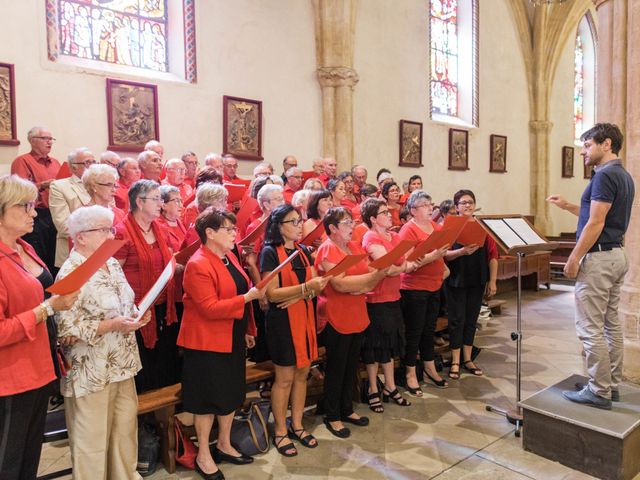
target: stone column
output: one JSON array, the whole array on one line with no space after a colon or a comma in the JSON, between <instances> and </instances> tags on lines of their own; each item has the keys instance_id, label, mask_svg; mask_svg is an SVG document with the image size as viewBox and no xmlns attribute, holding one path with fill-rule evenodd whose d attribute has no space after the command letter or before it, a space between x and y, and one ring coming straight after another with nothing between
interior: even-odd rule
<instances>
[{"instance_id":1,"label":"stone column","mask_svg":"<svg viewBox=\"0 0 640 480\"><path fill-rule=\"evenodd\" d=\"M546 199L549 189L549 146L550 132L553 126L553 122L540 120L533 120L529 122L531 153L532 160L530 172L531 178L536 180L531 182L531 211L535 213L535 223L537 228L543 232L550 232L552 225L550 214L550 207Z\"/></svg>"},{"instance_id":2,"label":"stone column","mask_svg":"<svg viewBox=\"0 0 640 480\"><path fill-rule=\"evenodd\" d=\"M339 170L346 170L352 166L354 154L353 139L353 89L359 78L357 73L353 68L353 51L355 20L358 0L313 0L315 18L317 75L322 92L323 118L323 156L336 158Z\"/></svg>"},{"instance_id":3,"label":"stone column","mask_svg":"<svg viewBox=\"0 0 640 480\"><path fill-rule=\"evenodd\" d=\"M625 237L625 245L630 264L630 268L623 285L619 311L625 334L625 349L624 372L625 379L640 384L640 223L637 218L640 213L640 66L637 61L640 56L640 3L636 1L618 0L596 0L599 37L597 55L598 69L597 86L597 121L617 123L625 135L625 146L621 155L636 184L636 194L629 228Z\"/></svg>"}]
</instances>

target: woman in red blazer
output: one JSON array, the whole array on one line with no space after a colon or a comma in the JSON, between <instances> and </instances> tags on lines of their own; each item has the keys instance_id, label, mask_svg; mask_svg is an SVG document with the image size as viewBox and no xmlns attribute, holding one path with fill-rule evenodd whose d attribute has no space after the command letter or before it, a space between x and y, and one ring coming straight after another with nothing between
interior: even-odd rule
<instances>
[{"instance_id":1,"label":"woman in red blazer","mask_svg":"<svg viewBox=\"0 0 640 480\"><path fill-rule=\"evenodd\" d=\"M251 301L264 297L265 289L249 288L250 283L237 258L231 253L236 235L235 216L227 211L207 209L197 217L195 227L203 245L188 262L184 274L184 312L177 344L184 347L182 386L184 410L195 414L195 426L200 447L194 467L205 479L219 480L225 478L215 462L227 461L237 464L251 463L253 458L240 453L230 444L230 433L234 412L243 403L245 396L245 348L254 346L255 325L252 316ZM218 417L219 432L217 445L212 454L209 448L209 437L215 416Z\"/></svg>"}]
</instances>

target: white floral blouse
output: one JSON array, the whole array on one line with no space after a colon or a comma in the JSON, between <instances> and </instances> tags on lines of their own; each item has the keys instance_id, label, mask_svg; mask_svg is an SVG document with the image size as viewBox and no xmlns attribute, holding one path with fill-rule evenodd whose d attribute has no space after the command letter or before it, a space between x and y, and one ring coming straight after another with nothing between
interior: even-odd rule
<instances>
[{"instance_id":1,"label":"white floral blouse","mask_svg":"<svg viewBox=\"0 0 640 480\"><path fill-rule=\"evenodd\" d=\"M139 353L134 333L109 332L102 335L97 335L98 324L103 320L119 316L137 316L137 308L134 303L134 293L127 281L120 265L113 257L106 262L108 272L103 269L98 270L81 289L79 298L70 310L56 313L59 337L74 336L79 339L73 346L65 347L64 352L72 366L66 377L61 378L61 394L66 397L80 397L103 390L108 384L125 380L134 376L141 368ZM62 266L57 276L58 281L67 275L87 259L73 249L68 258Z\"/></svg>"}]
</instances>

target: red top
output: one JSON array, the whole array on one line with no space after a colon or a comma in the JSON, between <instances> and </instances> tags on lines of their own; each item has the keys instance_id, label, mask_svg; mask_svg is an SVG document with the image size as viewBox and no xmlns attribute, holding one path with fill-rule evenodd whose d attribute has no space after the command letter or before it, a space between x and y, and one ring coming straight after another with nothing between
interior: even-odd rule
<instances>
[{"instance_id":1,"label":"red top","mask_svg":"<svg viewBox=\"0 0 640 480\"><path fill-rule=\"evenodd\" d=\"M400 295L401 279L400 275L390 277L388 276L378 283L372 291L366 294L367 303L379 303L396 301L400 299ZM364 236L362 243L363 248L367 251L371 245L381 245L385 249L387 253L394 249L402 240L398 234L391 232L391 240L384 239L378 232L370 230ZM393 264L400 267L404 261L404 255Z\"/></svg>"},{"instance_id":2,"label":"red top","mask_svg":"<svg viewBox=\"0 0 640 480\"><path fill-rule=\"evenodd\" d=\"M45 300L42 285L32 274L21 268L22 260L17 252L0 241L0 397L17 394L41 387L56 379L51 356L46 322L37 323L32 309ZM44 264L38 257L32 247L18 238L19 243L27 254L45 268Z\"/></svg>"},{"instance_id":3,"label":"red top","mask_svg":"<svg viewBox=\"0 0 640 480\"><path fill-rule=\"evenodd\" d=\"M322 173L317 177L316 178L326 187L328 183L333 177L331 177L327 174L326 173Z\"/></svg>"},{"instance_id":4,"label":"red top","mask_svg":"<svg viewBox=\"0 0 640 480\"><path fill-rule=\"evenodd\" d=\"M224 175L223 178L223 183L229 183L241 185L245 185L249 186L251 182L251 180L249 180L243 179L237 176L232 179L226 175Z\"/></svg>"},{"instance_id":5,"label":"red top","mask_svg":"<svg viewBox=\"0 0 640 480\"><path fill-rule=\"evenodd\" d=\"M233 278L220 258L204 245L189 260L185 269L183 282L184 294L184 311L177 344L189 349L228 353L232 351L233 321L243 319L246 307L243 295L238 295ZM233 253L228 253L227 257L250 284L249 279ZM257 335L252 314L252 309L248 306L250 317L246 334Z\"/></svg>"},{"instance_id":6,"label":"red top","mask_svg":"<svg viewBox=\"0 0 640 480\"><path fill-rule=\"evenodd\" d=\"M369 229L365 223L361 223L357 225L354 228L352 236L352 241L360 245L362 244L362 241L366 233L369 232Z\"/></svg>"},{"instance_id":7,"label":"red top","mask_svg":"<svg viewBox=\"0 0 640 480\"><path fill-rule=\"evenodd\" d=\"M388 205L388 209L391 214L392 220L392 225L395 227L400 227L403 225L400 216L401 209L399 208L395 208Z\"/></svg>"},{"instance_id":8,"label":"red top","mask_svg":"<svg viewBox=\"0 0 640 480\"><path fill-rule=\"evenodd\" d=\"M260 253L265 239L266 229L263 233L258 236L254 243L254 247L253 251L257 256L258 260L260 257ZM262 218L258 217L250 223L246 229L245 237L255 230L262 222Z\"/></svg>"},{"instance_id":9,"label":"red top","mask_svg":"<svg viewBox=\"0 0 640 480\"><path fill-rule=\"evenodd\" d=\"M130 208L130 204L128 195L129 187L123 184L120 180L116 180L116 189L114 197L116 207L117 207L127 213L129 212Z\"/></svg>"},{"instance_id":10,"label":"red top","mask_svg":"<svg viewBox=\"0 0 640 480\"><path fill-rule=\"evenodd\" d=\"M11 173L15 174L36 184L40 192L38 197L37 208L48 208L49 187L40 190L39 184L42 182L55 179L60 167L59 161L52 157L48 156L41 158L37 158L35 153L32 151L29 153L21 155L15 158L11 166Z\"/></svg>"},{"instance_id":11,"label":"red top","mask_svg":"<svg viewBox=\"0 0 640 480\"><path fill-rule=\"evenodd\" d=\"M188 228L194 223L196 219L199 214L198 207L196 202L192 202L185 208L184 208L182 216L182 221L183 225Z\"/></svg>"},{"instance_id":12,"label":"red top","mask_svg":"<svg viewBox=\"0 0 640 480\"><path fill-rule=\"evenodd\" d=\"M283 195L285 203L290 204L291 204L293 196L296 192L292 190L288 184L284 187L283 191Z\"/></svg>"},{"instance_id":13,"label":"red top","mask_svg":"<svg viewBox=\"0 0 640 480\"><path fill-rule=\"evenodd\" d=\"M341 205L339 205L346 208L350 211L353 211L353 209L358 209L358 214L359 212L359 203L355 200L353 200L345 196L341 201Z\"/></svg>"},{"instance_id":14,"label":"red top","mask_svg":"<svg viewBox=\"0 0 640 480\"><path fill-rule=\"evenodd\" d=\"M488 234L484 245L487 250L487 254L488 260L489 261L493 259L498 260L499 258L499 254L495 240L490 236Z\"/></svg>"},{"instance_id":15,"label":"red top","mask_svg":"<svg viewBox=\"0 0 640 480\"><path fill-rule=\"evenodd\" d=\"M441 258L423 266L414 272L401 274L401 289L406 290L417 290L434 292L440 289L442 284L445 265L443 258ZM399 233L400 239L423 241L431 235L422 230L415 222L409 220L401 229ZM435 232L443 227L430 220Z\"/></svg>"},{"instance_id":16,"label":"red top","mask_svg":"<svg viewBox=\"0 0 640 480\"><path fill-rule=\"evenodd\" d=\"M193 189L190 185L185 182L177 186L175 185L170 184L167 179L163 179L161 183L163 185L167 185L176 186L178 189L180 193L181 200L185 203L193 193Z\"/></svg>"},{"instance_id":17,"label":"red top","mask_svg":"<svg viewBox=\"0 0 640 480\"><path fill-rule=\"evenodd\" d=\"M318 297L317 314L319 326L318 331L328 321L335 330L343 334L359 333L365 330L370 323L366 308L365 294L354 295L349 293L342 293L335 290L329 282L322 292ZM337 265L347 254L331 240L327 239L318 249L315 264L316 268L320 274L325 273L322 267L323 259ZM369 273L367 261L363 259L359 263L347 270L346 275L357 275ZM352 241L348 243L348 248L351 254L362 254L367 253L356 243Z\"/></svg>"},{"instance_id":18,"label":"red top","mask_svg":"<svg viewBox=\"0 0 640 480\"><path fill-rule=\"evenodd\" d=\"M178 218L177 223L174 227L170 225L162 214L158 219L158 222L162 225L163 229L167 232L167 243L170 249L175 253L180 251L186 238L187 230L183 224Z\"/></svg>"},{"instance_id":19,"label":"red top","mask_svg":"<svg viewBox=\"0 0 640 480\"><path fill-rule=\"evenodd\" d=\"M117 207L110 207L110 208L114 214L114 220L112 225L115 227L117 225L123 222L127 215L128 214L124 211Z\"/></svg>"}]
</instances>

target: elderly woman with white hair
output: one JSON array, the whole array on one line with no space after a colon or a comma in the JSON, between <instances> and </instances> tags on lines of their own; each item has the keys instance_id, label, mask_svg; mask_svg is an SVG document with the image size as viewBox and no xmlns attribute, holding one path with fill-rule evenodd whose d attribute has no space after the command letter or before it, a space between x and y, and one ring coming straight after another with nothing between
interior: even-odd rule
<instances>
[{"instance_id":1,"label":"elderly woman with white hair","mask_svg":"<svg viewBox=\"0 0 640 480\"><path fill-rule=\"evenodd\" d=\"M296 210L300 215L301 218L306 221L308 217L307 216L307 207L309 199L311 192L311 190L302 189L295 192L291 200L291 204Z\"/></svg>"},{"instance_id":2,"label":"elderly woman with white hair","mask_svg":"<svg viewBox=\"0 0 640 480\"><path fill-rule=\"evenodd\" d=\"M82 182L86 190L90 195L92 204L98 205L110 209L114 214L114 220L113 224L116 225L123 221L126 215L124 211L115 206L115 194L117 186L118 174L117 169L105 164L95 164L86 169L82 176Z\"/></svg>"},{"instance_id":3,"label":"elderly woman with white hair","mask_svg":"<svg viewBox=\"0 0 640 480\"><path fill-rule=\"evenodd\" d=\"M82 287L78 299L71 309L57 314L58 336L77 339L65 346L65 353L71 364L70 372L61 379L61 392L65 399L65 416L69 435L74 479L115 478L137 479L137 399L134 378L141 366L134 332L144 325L152 317L148 314L137 322L138 311L134 303L134 294L117 259L110 258ZM68 221L68 228L74 247L57 276L58 280L64 278L86 261L107 239L113 238L113 212L100 205L79 208L71 214Z\"/></svg>"},{"instance_id":4,"label":"elderly woman with white hair","mask_svg":"<svg viewBox=\"0 0 640 480\"><path fill-rule=\"evenodd\" d=\"M210 183L204 183L197 188L195 204L197 205L197 214L204 212L207 208L212 207L218 210L227 210L227 204L228 192L226 188L220 184ZM195 229L195 217L192 222L188 226L184 241L185 245L188 245L199 239L199 237Z\"/></svg>"}]
</instances>

